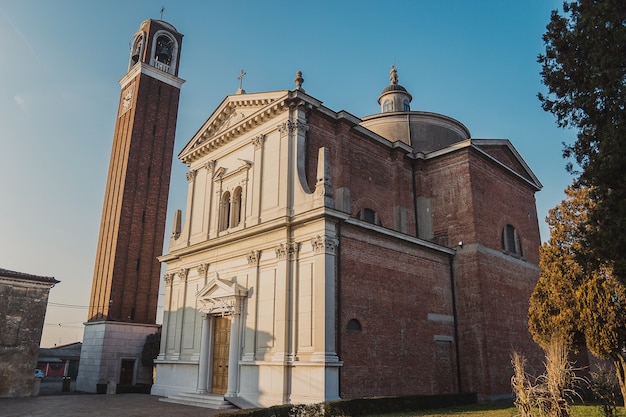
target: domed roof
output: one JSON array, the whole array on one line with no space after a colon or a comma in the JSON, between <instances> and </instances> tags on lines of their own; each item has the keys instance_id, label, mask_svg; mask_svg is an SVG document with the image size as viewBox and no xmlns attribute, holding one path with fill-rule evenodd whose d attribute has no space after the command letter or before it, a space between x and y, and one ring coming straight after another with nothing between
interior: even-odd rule
<instances>
[{"instance_id":1,"label":"domed roof","mask_svg":"<svg viewBox=\"0 0 626 417\"><path fill-rule=\"evenodd\" d=\"M404 87L398 84L391 84L384 88L385 89L381 92L381 96L382 95L389 92L397 91L408 92Z\"/></svg>"},{"instance_id":2,"label":"domed roof","mask_svg":"<svg viewBox=\"0 0 626 417\"><path fill-rule=\"evenodd\" d=\"M392 64L389 78L390 84L384 88L378 99L381 109L380 113L362 118L360 125L392 142L401 141L412 147L417 152L427 153L442 149L456 143L466 140L471 137L469 130L459 121L444 115L422 111L413 111L409 108L412 97L405 87L398 84L398 76L396 67Z\"/></svg>"}]
</instances>

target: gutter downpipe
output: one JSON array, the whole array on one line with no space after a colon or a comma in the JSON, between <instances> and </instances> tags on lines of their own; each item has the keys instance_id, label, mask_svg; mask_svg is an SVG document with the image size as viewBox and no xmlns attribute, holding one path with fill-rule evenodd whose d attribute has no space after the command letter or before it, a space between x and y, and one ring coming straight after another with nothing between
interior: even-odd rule
<instances>
[{"instance_id":1,"label":"gutter downpipe","mask_svg":"<svg viewBox=\"0 0 626 417\"><path fill-rule=\"evenodd\" d=\"M412 177L413 199L414 211L415 233L415 235L418 239L419 237L418 210L417 199L417 187L415 175L416 175L415 167L416 161L416 152L412 153L413 158L412 165Z\"/></svg>"},{"instance_id":2,"label":"gutter downpipe","mask_svg":"<svg viewBox=\"0 0 626 417\"><path fill-rule=\"evenodd\" d=\"M336 344L337 354L339 358L341 354L341 303L342 296L341 298L341 228L342 220L337 221L337 238L339 243L336 247L336 252L335 256L336 262L336 278L335 282L336 288L335 295L336 293L336 315L335 320ZM341 373L342 367L339 368L338 389L339 396L341 399Z\"/></svg>"},{"instance_id":3,"label":"gutter downpipe","mask_svg":"<svg viewBox=\"0 0 626 417\"><path fill-rule=\"evenodd\" d=\"M452 301L452 306L454 322L454 330L456 365L457 381L457 387L458 393L462 393L461 371L459 341L458 320L456 300L455 280L454 269L454 262L455 254L449 254L450 272L451 291Z\"/></svg>"}]
</instances>

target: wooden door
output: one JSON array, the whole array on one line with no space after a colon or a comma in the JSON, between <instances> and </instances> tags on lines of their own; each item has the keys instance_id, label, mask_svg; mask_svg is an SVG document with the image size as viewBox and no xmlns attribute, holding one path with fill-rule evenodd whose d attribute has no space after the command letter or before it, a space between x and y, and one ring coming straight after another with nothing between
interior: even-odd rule
<instances>
[{"instance_id":1,"label":"wooden door","mask_svg":"<svg viewBox=\"0 0 626 417\"><path fill-rule=\"evenodd\" d=\"M133 385L133 376L134 372L135 360L122 359L121 363L121 367L120 371L119 384L122 385Z\"/></svg>"},{"instance_id":2,"label":"wooden door","mask_svg":"<svg viewBox=\"0 0 626 417\"><path fill-rule=\"evenodd\" d=\"M211 392L217 394L222 394L226 393L228 384L228 373L229 351L230 338L231 318L229 315L224 317L216 317L215 324L215 333L213 351L212 382L212 387Z\"/></svg>"}]
</instances>

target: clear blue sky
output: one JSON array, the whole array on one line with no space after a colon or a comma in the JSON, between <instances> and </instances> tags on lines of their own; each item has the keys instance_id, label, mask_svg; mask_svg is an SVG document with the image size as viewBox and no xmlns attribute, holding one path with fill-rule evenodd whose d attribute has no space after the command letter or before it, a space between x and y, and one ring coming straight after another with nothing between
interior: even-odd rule
<instances>
[{"instance_id":1,"label":"clear blue sky","mask_svg":"<svg viewBox=\"0 0 626 417\"><path fill-rule=\"evenodd\" d=\"M44 347L82 340L82 323L86 318L105 186L120 88L118 82L127 70L130 39L144 19L158 17L162 5L166 7L163 18L184 34L179 76L187 81L182 88L175 150L177 154L225 96L238 90L238 71L245 69L244 90L251 92L292 89L296 70L303 71L305 91L335 111L344 110L360 118L378 112L377 96L387 84L390 64L397 65L400 83L413 94L412 109L442 113L465 123L474 138L509 138L545 187L536 196L543 240L549 235L543 221L549 210L564 198L563 190L571 181L562 156L562 142L572 143L575 133L558 129L552 116L542 111L536 95L543 90L535 57L543 50L542 38L551 10L561 7L562 0L532 0L522 1L482 0L316 1L312 2L268 1L0 0L0 36L3 40L0 62L0 215L3 236L0 240L0 268L55 277L62 282L51 290L42 343ZM184 207L186 200L186 167L175 159L170 193L167 232L171 227L172 210Z\"/></svg>"}]
</instances>

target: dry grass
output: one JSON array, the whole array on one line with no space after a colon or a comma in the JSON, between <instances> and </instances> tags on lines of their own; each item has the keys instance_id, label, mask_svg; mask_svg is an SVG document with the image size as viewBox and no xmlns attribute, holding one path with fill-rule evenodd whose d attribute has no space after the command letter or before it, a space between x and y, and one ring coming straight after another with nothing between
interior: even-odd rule
<instances>
[{"instance_id":1,"label":"dry grass","mask_svg":"<svg viewBox=\"0 0 626 417\"><path fill-rule=\"evenodd\" d=\"M477 405L462 407L457 407L435 410L426 410L418 412L390 414L375 416L367 416L370 417L519 417L520 413L515 406L507 404L496 404L494 405ZM571 417L603 417L602 408L599 406L583 405L575 405L571 407ZM618 417L626 417L626 413L623 408L618 411Z\"/></svg>"}]
</instances>

